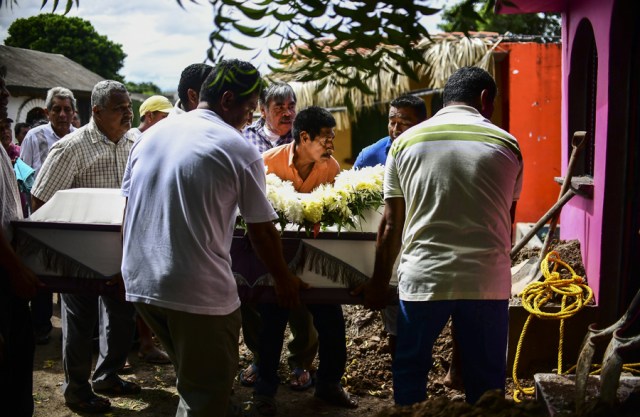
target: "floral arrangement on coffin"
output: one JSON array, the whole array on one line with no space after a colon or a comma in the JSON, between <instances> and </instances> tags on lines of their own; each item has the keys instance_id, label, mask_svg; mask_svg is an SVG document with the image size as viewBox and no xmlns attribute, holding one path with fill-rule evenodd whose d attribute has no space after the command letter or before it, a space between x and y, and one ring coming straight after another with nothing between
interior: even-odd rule
<instances>
[{"instance_id":1,"label":"floral arrangement on coffin","mask_svg":"<svg viewBox=\"0 0 640 417\"><path fill-rule=\"evenodd\" d=\"M288 224L297 225L297 231L304 229L308 235L312 230L315 237L321 230L325 230L329 227L336 226L339 232L346 228L355 228L358 219L363 217L363 214L372 209L376 210L384 203L382 186L384 174L384 168L381 164L373 167L367 167L357 170L353 169L341 171L335 178L334 184L327 184L319 186L310 193L305 194L296 192L291 182L282 180L274 174L267 174L267 196L279 217L277 221L283 231Z\"/></svg>"}]
</instances>

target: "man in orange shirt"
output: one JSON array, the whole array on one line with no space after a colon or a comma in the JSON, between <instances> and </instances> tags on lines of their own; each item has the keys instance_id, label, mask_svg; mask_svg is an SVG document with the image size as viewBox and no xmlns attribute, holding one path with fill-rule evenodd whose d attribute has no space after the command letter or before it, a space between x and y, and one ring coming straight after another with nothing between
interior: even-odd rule
<instances>
[{"instance_id":1,"label":"man in orange shirt","mask_svg":"<svg viewBox=\"0 0 640 417\"><path fill-rule=\"evenodd\" d=\"M331 113L321 107L311 106L299 112L294 119L292 131L294 142L276 147L263 153L263 158L268 171L275 174L282 179L292 181L296 191L308 193L321 184L333 182L340 169L338 162L333 158L335 133L336 122ZM315 392L316 397L336 406L355 409L359 404L343 389L340 382L344 374L346 363L346 347L345 324L342 310L340 304L308 304L307 307L312 315L314 324L319 336L319 362ZM259 376L254 387L253 402L261 415L270 416L277 414L275 396L279 383L277 372L289 310L280 307L276 304L263 303L258 306L262 320L259 348L260 365Z\"/></svg>"},{"instance_id":2,"label":"man in orange shirt","mask_svg":"<svg viewBox=\"0 0 640 417\"><path fill-rule=\"evenodd\" d=\"M311 106L301 111L294 120L292 131L294 142L276 147L263 153L263 157L269 173L273 173L282 179L292 181L296 191L303 193L308 193L321 184L332 183L341 169L336 159L332 157L334 150L335 129L336 123L331 113L324 109L316 106Z\"/></svg>"}]
</instances>

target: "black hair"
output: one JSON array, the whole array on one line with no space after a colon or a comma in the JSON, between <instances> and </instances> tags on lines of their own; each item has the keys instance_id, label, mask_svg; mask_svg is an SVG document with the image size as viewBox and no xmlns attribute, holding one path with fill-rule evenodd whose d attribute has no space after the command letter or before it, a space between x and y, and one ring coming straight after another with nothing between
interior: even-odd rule
<instances>
[{"instance_id":1,"label":"black hair","mask_svg":"<svg viewBox=\"0 0 640 417\"><path fill-rule=\"evenodd\" d=\"M178 87L178 96L183 106L189 101L188 94L188 90L191 89L199 93L202 84L211 71L213 67L210 65L202 63L195 63L188 66L182 71Z\"/></svg>"},{"instance_id":2,"label":"black hair","mask_svg":"<svg viewBox=\"0 0 640 417\"><path fill-rule=\"evenodd\" d=\"M390 102L390 106L397 108L413 108L419 121L424 121L427 117L427 111L425 102L420 98L414 95L409 94L405 94L396 98Z\"/></svg>"},{"instance_id":3,"label":"black hair","mask_svg":"<svg viewBox=\"0 0 640 417\"><path fill-rule=\"evenodd\" d=\"M263 81L258 70L249 62L233 59L220 61L211 71L203 83L200 92L200 101L206 101L210 107L215 107L224 93L231 90L241 103L250 97L255 93L259 93L263 87Z\"/></svg>"},{"instance_id":4,"label":"black hair","mask_svg":"<svg viewBox=\"0 0 640 417\"><path fill-rule=\"evenodd\" d=\"M40 107L34 107L27 112L25 122L31 126L34 127L44 124L49 123L48 118L44 108ZM44 121L44 123L40 122Z\"/></svg>"},{"instance_id":5,"label":"black hair","mask_svg":"<svg viewBox=\"0 0 640 417\"><path fill-rule=\"evenodd\" d=\"M29 124L25 122L19 122L15 124L14 129L14 135L17 137L23 127L31 127L30 124Z\"/></svg>"},{"instance_id":6,"label":"black hair","mask_svg":"<svg viewBox=\"0 0 640 417\"><path fill-rule=\"evenodd\" d=\"M478 67L469 66L460 68L450 76L444 88L443 95L443 104L446 105L452 102L458 102L473 105L479 101L481 93L485 89L489 91L489 99L493 100L497 93L497 88L494 78L486 71Z\"/></svg>"},{"instance_id":7,"label":"black hair","mask_svg":"<svg viewBox=\"0 0 640 417\"><path fill-rule=\"evenodd\" d=\"M323 108L316 106L310 106L297 113L297 114L293 122L292 134L296 143L300 143L300 132L305 131L309 134L312 141L322 129L327 127L332 128L336 126L336 121L330 112Z\"/></svg>"}]
</instances>

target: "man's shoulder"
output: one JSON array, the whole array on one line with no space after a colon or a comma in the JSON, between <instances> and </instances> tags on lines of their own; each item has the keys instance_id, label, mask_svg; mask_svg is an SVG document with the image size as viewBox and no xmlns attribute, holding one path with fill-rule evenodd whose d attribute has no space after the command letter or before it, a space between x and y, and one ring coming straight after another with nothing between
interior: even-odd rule
<instances>
[{"instance_id":1,"label":"man's shoulder","mask_svg":"<svg viewBox=\"0 0 640 417\"><path fill-rule=\"evenodd\" d=\"M242 131L242 135L247 139L251 139L257 137L262 137L261 133L264 125L264 120L261 118L253 123L245 127Z\"/></svg>"},{"instance_id":2,"label":"man's shoulder","mask_svg":"<svg viewBox=\"0 0 640 417\"><path fill-rule=\"evenodd\" d=\"M386 149L391 143L390 137L388 136L382 138L370 145L362 149L357 158L355 166L359 168L366 166L370 166L375 165L380 163L384 164L384 160L386 160L386 156L387 152Z\"/></svg>"},{"instance_id":3,"label":"man's shoulder","mask_svg":"<svg viewBox=\"0 0 640 417\"><path fill-rule=\"evenodd\" d=\"M32 135L34 135L38 133L47 132L51 132L53 131L50 123L46 123L29 129L28 133L27 131L27 136Z\"/></svg>"},{"instance_id":4,"label":"man's shoulder","mask_svg":"<svg viewBox=\"0 0 640 417\"><path fill-rule=\"evenodd\" d=\"M46 124L37 126L30 129L29 130L26 135L23 141L23 143L29 143L29 142L37 140L37 138L52 131L52 130L49 123Z\"/></svg>"},{"instance_id":5,"label":"man's shoulder","mask_svg":"<svg viewBox=\"0 0 640 417\"><path fill-rule=\"evenodd\" d=\"M275 157L279 155L288 155L291 149L291 145L290 143L286 143L269 149L262 153L263 157L268 158Z\"/></svg>"},{"instance_id":6,"label":"man's shoulder","mask_svg":"<svg viewBox=\"0 0 640 417\"><path fill-rule=\"evenodd\" d=\"M90 136L88 132L89 128L88 125L86 125L66 135L62 138L52 145L51 150L56 149L63 149L72 148L78 146L86 140L90 140Z\"/></svg>"},{"instance_id":7,"label":"man's shoulder","mask_svg":"<svg viewBox=\"0 0 640 417\"><path fill-rule=\"evenodd\" d=\"M386 145L390 143L390 136L385 136L372 144L364 148L363 148L362 152L370 152L375 151L382 148L383 149Z\"/></svg>"},{"instance_id":8,"label":"man's shoulder","mask_svg":"<svg viewBox=\"0 0 640 417\"><path fill-rule=\"evenodd\" d=\"M327 162L330 170L332 171L339 172L341 168L339 163L335 157L331 156L329 160Z\"/></svg>"}]
</instances>

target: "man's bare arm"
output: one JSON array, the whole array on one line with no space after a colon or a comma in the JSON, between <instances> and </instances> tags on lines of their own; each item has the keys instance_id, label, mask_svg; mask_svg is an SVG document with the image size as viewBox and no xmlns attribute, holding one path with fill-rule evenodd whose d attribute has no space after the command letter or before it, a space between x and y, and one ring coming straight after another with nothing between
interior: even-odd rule
<instances>
[{"instance_id":1,"label":"man's bare arm","mask_svg":"<svg viewBox=\"0 0 640 417\"><path fill-rule=\"evenodd\" d=\"M350 294L357 295L364 294L364 306L368 308L383 308L387 305L388 286L391 278L393 266L401 248L402 242L402 232L404 227L405 217L405 208L406 204L404 198L390 198L385 201L385 210L378 229L376 244L376 252L373 275L366 283L354 289Z\"/></svg>"},{"instance_id":2,"label":"man's bare arm","mask_svg":"<svg viewBox=\"0 0 640 417\"><path fill-rule=\"evenodd\" d=\"M41 206L45 204L45 202L32 195L31 196L31 209L32 213L39 209Z\"/></svg>"}]
</instances>

